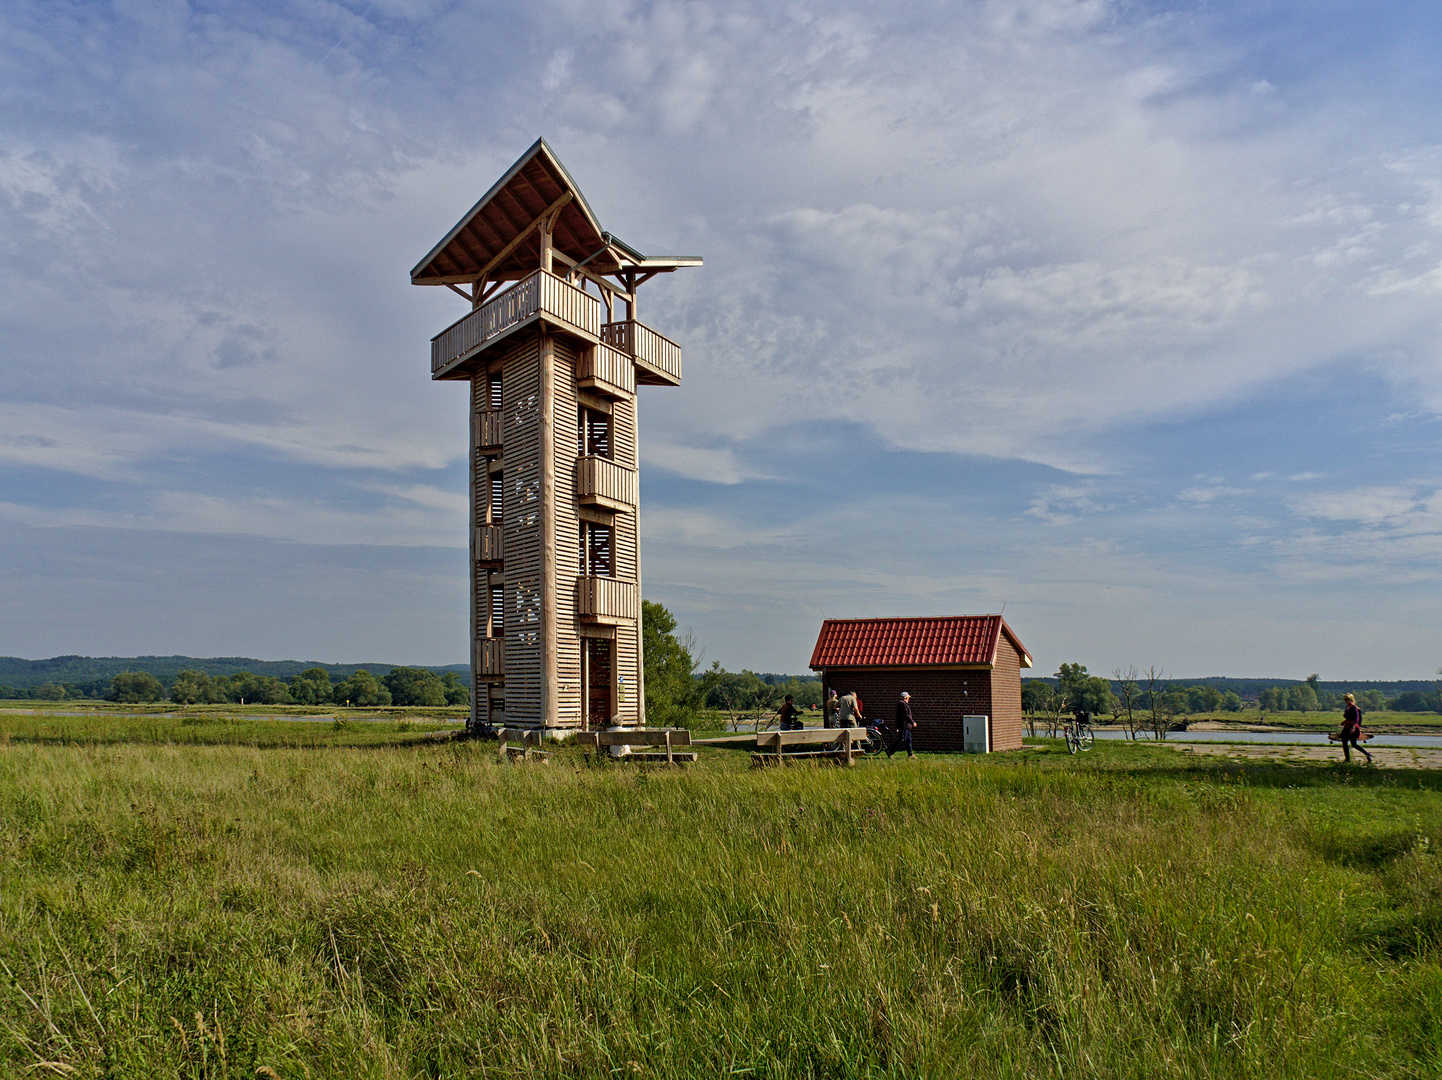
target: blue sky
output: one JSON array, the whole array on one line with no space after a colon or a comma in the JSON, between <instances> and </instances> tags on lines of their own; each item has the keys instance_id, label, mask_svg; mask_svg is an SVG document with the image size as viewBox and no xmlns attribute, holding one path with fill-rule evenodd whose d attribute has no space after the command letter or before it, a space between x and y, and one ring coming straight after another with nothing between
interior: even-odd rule
<instances>
[{"instance_id":1,"label":"blue sky","mask_svg":"<svg viewBox=\"0 0 1442 1080\"><path fill-rule=\"evenodd\" d=\"M641 317L685 346L683 387L642 390L644 586L727 667L801 671L822 617L1000 611L1002 606L1044 674L1075 660L1098 672L1154 664L1174 673L1417 679L1442 665L1442 78L1442 18L1434 4L1111 3L1104 0L987 0L955 4L236 2L11 3L0 9L0 654L160 653L449 664L465 657L465 394L428 379L428 338L464 311L449 291L410 287L407 271L537 135L546 135L607 227L644 251L702 253L707 265L646 286Z\"/></svg>"}]
</instances>

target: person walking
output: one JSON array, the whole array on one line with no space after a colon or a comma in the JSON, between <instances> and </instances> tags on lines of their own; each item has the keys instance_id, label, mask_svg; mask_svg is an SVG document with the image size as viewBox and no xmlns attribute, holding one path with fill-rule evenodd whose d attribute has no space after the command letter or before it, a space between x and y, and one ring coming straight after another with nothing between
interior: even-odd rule
<instances>
[{"instance_id":1,"label":"person walking","mask_svg":"<svg viewBox=\"0 0 1442 1080\"><path fill-rule=\"evenodd\" d=\"M1362 715L1356 704L1354 694L1348 693L1344 696L1345 706L1341 730L1341 740L1345 761L1350 762L1350 748L1354 747L1365 756L1369 764L1372 763L1372 757L1368 751L1360 745L1359 738L1361 734Z\"/></svg>"},{"instance_id":2,"label":"person walking","mask_svg":"<svg viewBox=\"0 0 1442 1080\"><path fill-rule=\"evenodd\" d=\"M887 748L887 755L889 759L901 746L905 746L908 758L915 757L912 741L912 733L916 726L910 705L910 694L903 691L895 708L895 734L892 742Z\"/></svg>"}]
</instances>

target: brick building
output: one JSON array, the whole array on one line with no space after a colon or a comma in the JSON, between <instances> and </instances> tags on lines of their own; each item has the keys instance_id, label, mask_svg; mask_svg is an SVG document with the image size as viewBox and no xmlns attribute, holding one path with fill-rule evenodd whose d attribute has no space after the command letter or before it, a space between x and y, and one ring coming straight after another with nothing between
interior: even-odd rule
<instances>
[{"instance_id":1,"label":"brick building","mask_svg":"<svg viewBox=\"0 0 1442 1080\"><path fill-rule=\"evenodd\" d=\"M867 718L876 721L891 721L902 690L910 693L913 714L918 724L914 739L917 750L960 751L963 747L963 716L987 715L992 750L1020 749L1023 729L1020 670L1033 666L1030 655L1001 615L919 618L831 619L824 620L809 667L820 673L824 693L853 691L861 697Z\"/></svg>"}]
</instances>

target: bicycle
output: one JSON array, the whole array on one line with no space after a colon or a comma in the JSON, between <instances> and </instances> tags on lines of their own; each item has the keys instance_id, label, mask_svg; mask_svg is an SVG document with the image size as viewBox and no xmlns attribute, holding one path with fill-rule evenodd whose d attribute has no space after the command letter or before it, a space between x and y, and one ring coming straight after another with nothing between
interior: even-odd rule
<instances>
[{"instance_id":1,"label":"bicycle","mask_svg":"<svg viewBox=\"0 0 1442 1080\"><path fill-rule=\"evenodd\" d=\"M852 744L854 748L865 756L874 756L880 753L885 749L886 743L885 733L876 725L868 724L864 722L866 735ZM829 749L840 751L845 749L842 738L838 736L836 742L830 745Z\"/></svg>"},{"instance_id":2,"label":"bicycle","mask_svg":"<svg viewBox=\"0 0 1442 1080\"><path fill-rule=\"evenodd\" d=\"M1094 734L1089 721L1073 718L1063 729L1069 752L1074 755L1079 752L1088 751L1092 748L1094 741Z\"/></svg>"}]
</instances>

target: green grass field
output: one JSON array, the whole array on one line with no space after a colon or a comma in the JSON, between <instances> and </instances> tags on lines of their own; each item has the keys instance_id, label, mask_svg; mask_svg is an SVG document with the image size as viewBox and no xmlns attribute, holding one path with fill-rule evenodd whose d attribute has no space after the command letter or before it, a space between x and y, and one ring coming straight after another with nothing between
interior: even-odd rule
<instances>
[{"instance_id":1,"label":"green grass field","mask_svg":"<svg viewBox=\"0 0 1442 1080\"><path fill-rule=\"evenodd\" d=\"M747 753L710 748L687 770L612 764L565 747L547 765L498 763L493 744L346 746L289 747L275 741L191 746L164 729L115 740L34 740L9 716L0 735L0 1076L228 1077L651 1076L1422 1077L1442 1070L1442 778L1432 772L1195 761L1168 748L1102 743L1082 762L1054 746L1014 754L752 770Z\"/></svg>"}]
</instances>

